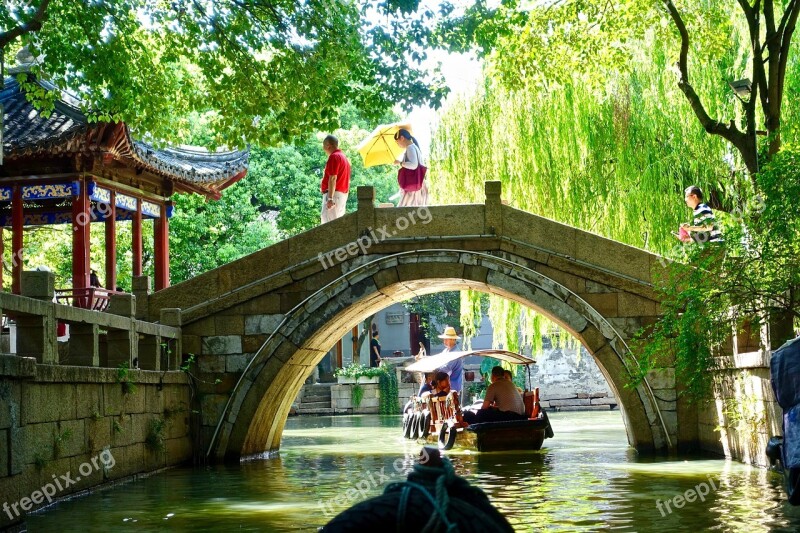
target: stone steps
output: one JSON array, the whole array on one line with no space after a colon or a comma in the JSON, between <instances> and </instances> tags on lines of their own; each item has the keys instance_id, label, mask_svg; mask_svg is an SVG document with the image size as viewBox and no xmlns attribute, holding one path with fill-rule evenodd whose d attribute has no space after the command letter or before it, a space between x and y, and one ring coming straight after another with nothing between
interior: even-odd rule
<instances>
[{"instance_id":1,"label":"stone steps","mask_svg":"<svg viewBox=\"0 0 800 533\"><path fill-rule=\"evenodd\" d=\"M328 407L310 408L304 407L301 403L301 405L297 410L297 415L334 415L334 409L329 406Z\"/></svg>"},{"instance_id":2,"label":"stone steps","mask_svg":"<svg viewBox=\"0 0 800 533\"><path fill-rule=\"evenodd\" d=\"M313 395L315 396L303 396L302 403L307 403L326 402L330 403L331 399L331 396Z\"/></svg>"},{"instance_id":3,"label":"stone steps","mask_svg":"<svg viewBox=\"0 0 800 533\"><path fill-rule=\"evenodd\" d=\"M331 408L330 400L327 401L309 402L304 401L298 405L298 410L320 409L323 408Z\"/></svg>"},{"instance_id":4,"label":"stone steps","mask_svg":"<svg viewBox=\"0 0 800 533\"><path fill-rule=\"evenodd\" d=\"M306 385L298 396L296 403L296 414L301 415L331 415L335 414L332 407L331 396L331 387L327 385L313 384L315 385Z\"/></svg>"}]
</instances>

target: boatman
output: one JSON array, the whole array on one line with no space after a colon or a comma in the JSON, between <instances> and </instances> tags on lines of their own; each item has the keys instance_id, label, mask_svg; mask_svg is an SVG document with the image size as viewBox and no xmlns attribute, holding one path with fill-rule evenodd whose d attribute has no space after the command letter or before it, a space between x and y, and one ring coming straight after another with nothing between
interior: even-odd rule
<instances>
[{"instance_id":1,"label":"boatman","mask_svg":"<svg viewBox=\"0 0 800 533\"><path fill-rule=\"evenodd\" d=\"M462 395L462 389L464 373L463 366L463 358L459 358L446 364L438 369L438 371L447 373L450 379L451 390L457 391L460 402ZM443 334L438 336L442 340L445 347L441 353L445 353L453 351L460 336L457 335L455 329L451 326L447 326Z\"/></svg>"}]
</instances>

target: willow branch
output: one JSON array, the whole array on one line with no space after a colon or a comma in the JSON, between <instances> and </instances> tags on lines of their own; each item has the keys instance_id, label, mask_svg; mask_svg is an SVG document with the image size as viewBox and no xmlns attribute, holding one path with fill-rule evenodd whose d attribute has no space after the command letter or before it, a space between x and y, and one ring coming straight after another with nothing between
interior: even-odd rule
<instances>
[{"instance_id":1,"label":"willow branch","mask_svg":"<svg viewBox=\"0 0 800 533\"><path fill-rule=\"evenodd\" d=\"M44 21L46 15L46 11L50 0L42 0L32 18L27 22L0 34L0 48L4 48L20 36L35 32L40 30Z\"/></svg>"},{"instance_id":2,"label":"willow branch","mask_svg":"<svg viewBox=\"0 0 800 533\"><path fill-rule=\"evenodd\" d=\"M780 50L780 54L778 66L779 94L783 94L787 63L792 39L800 12L800 0L793 0L787 7L781 25L783 28L782 40ZM780 101L776 104L780 107Z\"/></svg>"},{"instance_id":3,"label":"willow branch","mask_svg":"<svg viewBox=\"0 0 800 533\"><path fill-rule=\"evenodd\" d=\"M678 65L681 77L678 83L679 87L687 98L691 107L701 124L708 133L721 136L733 144L744 156L746 149L746 135L735 126L733 121L726 125L719 121L712 119L708 114L699 96L689 82L688 69L688 55L690 43L690 37L684 21L671 0L662 0L669 12L670 16L680 35L681 45Z\"/></svg>"}]
</instances>

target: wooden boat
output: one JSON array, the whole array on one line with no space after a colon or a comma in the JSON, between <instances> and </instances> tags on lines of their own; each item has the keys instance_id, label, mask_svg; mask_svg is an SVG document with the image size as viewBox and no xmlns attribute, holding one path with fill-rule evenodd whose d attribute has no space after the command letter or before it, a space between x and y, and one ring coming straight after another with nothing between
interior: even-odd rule
<instances>
[{"instance_id":1,"label":"wooden boat","mask_svg":"<svg viewBox=\"0 0 800 533\"><path fill-rule=\"evenodd\" d=\"M425 438L429 441L438 443L440 449L449 450L456 445L481 451L522 450L537 450L541 448L545 439L554 436L546 413L539 404L539 388L523 393L527 419L497 422L486 422L470 424L464 423L457 391L452 391L446 396L434 396L412 397L412 408L404 415L404 437L409 438ZM524 364L527 370L535 361L523 355L503 350L477 350L462 352L450 352L424 358L404 369L408 371L428 372L433 371L456 359L473 355L491 357L516 364ZM528 382L530 385L530 374L528 370Z\"/></svg>"}]
</instances>

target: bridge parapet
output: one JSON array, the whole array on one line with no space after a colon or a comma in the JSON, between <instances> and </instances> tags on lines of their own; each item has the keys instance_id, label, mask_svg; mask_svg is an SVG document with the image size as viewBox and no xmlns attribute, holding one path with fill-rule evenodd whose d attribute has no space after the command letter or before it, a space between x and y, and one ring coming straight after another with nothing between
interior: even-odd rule
<instances>
[{"instance_id":1,"label":"bridge parapet","mask_svg":"<svg viewBox=\"0 0 800 533\"><path fill-rule=\"evenodd\" d=\"M176 370L180 367L181 342L180 309L163 309L160 313L163 320L158 324L136 319L136 297L129 294L113 294L107 311L102 312L54 303L54 275L50 272L22 272L22 296L0 292L0 310L16 321L16 354L23 357L33 357L37 363L116 368L122 364L147 370ZM69 341L60 349L57 339L57 328L59 323L70 324Z\"/></svg>"}]
</instances>

